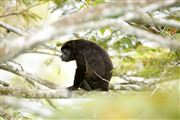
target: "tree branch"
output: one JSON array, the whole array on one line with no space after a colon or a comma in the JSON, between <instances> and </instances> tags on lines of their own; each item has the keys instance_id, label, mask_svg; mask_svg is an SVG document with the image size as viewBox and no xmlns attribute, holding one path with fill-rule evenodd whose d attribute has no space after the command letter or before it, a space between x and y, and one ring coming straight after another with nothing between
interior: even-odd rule
<instances>
[{"instance_id":1,"label":"tree branch","mask_svg":"<svg viewBox=\"0 0 180 120\"><path fill-rule=\"evenodd\" d=\"M68 98L70 95L69 91L65 89L49 90L29 90L21 88L11 87L6 87L0 86L0 95L3 96L1 95L6 95L7 97L7 95L11 96L24 98L39 99L49 99L64 98Z\"/></svg>"},{"instance_id":2,"label":"tree branch","mask_svg":"<svg viewBox=\"0 0 180 120\"><path fill-rule=\"evenodd\" d=\"M16 67L9 64L1 64L0 67L0 69L5 70L9 72L13 73L22 77L29 82L29 83L34 84L34 82L36 82L44 86L52 89L56 89L58 87L55 83L45 80L38 78L39 77L34 77L32 74L24 72L25 71L20 70Z\"/></svg>"},{"instance_id":3,"label":"tree branch","mask_svg":"<svg viewBox=\"0 0 180 120\"><path fill-rule=\"evenodd\" d=\"M17 34L21 36L25 36L24 32L20 30L20 29L5 23L1 21L0 22L0 27L2 27Z\"/></svg>"},{"instance_id":4,"label":"tree branch","mask_svg":"<svg viewBox=\"0 0 180 120\"><path fill-rule=\"evenodd\" d=\"M38 104L38 101L36 100L22 99L17 98L19 97L4 97L1 101L1 105L3 112L6 107L11 108L12 111L9 111L7 112L10 113L12 112L13 115L14 111L21 110L23 108L24 111L28 111L29 115L31 112L31 114L35 114L40 116L43 117L48 117L52 116L54 111L52 111L54 110L48 107L50 106L44 106L44 104ZM28 119L27 116L21 115L22 119L25 117L25 119ZM18 119L17 116L16 116L16 119L14 118L15 119L11 119L11 120L17 120ZM14 117L15 117L15 116L12 116Z\"/></svg>"},{"instance_id":5,"label":"tree branch","mask_svg":"<svg viewBox=\"0 0 180 120\"><path fill-rule=\"evenodd\" d=\"M10 85L9 84L5 82L0 80L0 84L6 87Z\"/></svg>"}]
</instances>

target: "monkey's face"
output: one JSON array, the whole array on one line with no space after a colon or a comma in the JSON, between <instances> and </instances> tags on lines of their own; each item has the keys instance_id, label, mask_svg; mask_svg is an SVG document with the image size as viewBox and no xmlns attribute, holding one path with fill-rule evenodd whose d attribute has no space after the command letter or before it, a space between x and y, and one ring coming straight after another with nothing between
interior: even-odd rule
<instances>
[{"instance_id":1,"label":"monkey's face","mask_svg":"<svg viewBox=\"0 0 180 120\"><path fill-rule=\"evenodd\" d=\"M69 49L62 49L64 48L61 49L62 55L60 56L62 61L68 62L74 60L72 53L73 52Z\"/></svg>"}]
</instances>

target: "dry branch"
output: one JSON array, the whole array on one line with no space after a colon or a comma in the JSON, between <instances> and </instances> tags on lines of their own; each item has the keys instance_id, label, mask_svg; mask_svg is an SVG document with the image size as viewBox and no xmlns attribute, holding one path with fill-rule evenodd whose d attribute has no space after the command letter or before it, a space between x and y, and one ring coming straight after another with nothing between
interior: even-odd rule
<instances>
[{"instance_id":1,"label":"dry branch","mask_svg":"<svg viewBox=\"0 0 180 120\"><path fill-rule=\"evenodd\" d=\"M21 88L11 87L6 87L0 86L0 95L11 96L25 98L40 99L49 99L64 98L68 98L70 96L69 91L65 89L49 90L30 90Z\"/></svg>"},{"instance_id":2,"label":"dry branch","mask_svg":"<svg viewBox=\"0 0 180 120\"><path fill-rule=\"evenodd\" d=\"M53 89L57 88L57 85L49 81L41 79L37 77L36 77L33 75L29 73L27 73L24 71L20 70L16 67L9 64L1 64L0 67L0 69L5 70L9 72L13 73L22 77L26 80L32 84L34 84L34 82L36 82L46 87Z\"/></svg>"},{"instance_id":3,"label":"dry branch","mask_svg":"<svg viewBox=\"0 0 180 120\"><path fill-rule=\"evenodd\" d=\"M18 28L15 27L5 23L1 21L0 22L0 27L2 27L17 34L21 36L25 36L24 32Z\"/></svg>"},{"instance_id":4,"label":"dry branch","mask_svg":"<svg viewBox=\"0 0 180 120\"><path fill-rule=\"evenodd\" d=\"M10 85L9 84L5 82L0 80L0 84L6 87Z\"/></svg>"},{"instance_id":5,"label":"dry branch","mask_svg":"<svg viewBox=\"0 0 180 120\"><path fill-rule=\"evenodd\" d=\"M55 30L56 29L49 27L45 27L47 28L42 28L42 30L35 35L35 33L39 30L33 31L30 35L29 33L29 37L21 37L15 40L12 40L11 42L4 45L0 46L1 53L0 54L1 60L0 58L0 63L1 63L7 60L11 60L10 59L15 57L22 53L23 53L39 45L43 42L49 40L53 37ZM51 33L53 34L48 34Z\"/></svg>"},{"instance_id":6,"label":"dry branch","mask_svg":"<svg viewBox=\"0 0 180 120\"><path fill-rule=\"evenodd\" d=\"M50 53L38 51L29 51L25 53L34 53L47 55L55 57L60 57L60 55L58 54Z\"/></svg>"}]
</instances>

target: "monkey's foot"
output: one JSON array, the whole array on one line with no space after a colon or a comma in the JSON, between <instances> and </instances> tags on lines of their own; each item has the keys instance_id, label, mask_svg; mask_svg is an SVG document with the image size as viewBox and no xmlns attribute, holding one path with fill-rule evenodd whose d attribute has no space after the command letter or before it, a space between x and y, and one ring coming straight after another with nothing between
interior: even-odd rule
<instances>
[{"instance_id":1,"label":"monkey's foot","mask_svg":"<svg viewBox=\"0 0 180 120\"><path fill-rule=\"evenodd\" d=\"M76 90L78 90L78 87L74 86L69 86L71 87L66 88L71 91Z\"/></svg>"}]
</instances>

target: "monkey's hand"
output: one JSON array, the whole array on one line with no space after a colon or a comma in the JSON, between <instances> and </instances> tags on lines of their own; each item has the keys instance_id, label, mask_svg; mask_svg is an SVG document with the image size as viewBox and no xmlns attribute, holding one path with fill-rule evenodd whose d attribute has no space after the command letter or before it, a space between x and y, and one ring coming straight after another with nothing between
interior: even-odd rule
<instances>
[{"instance_id":1,"label":"monkey's hand","mask_svg":"<svg viewBox=\"0 0 180 120\"><path fill-rule=\"evenodd\" d=\"M66 88L71 91L76 90L78 90L78 87L74 86L69 86L71 87Z\"/></svg>"}]
</instances>

